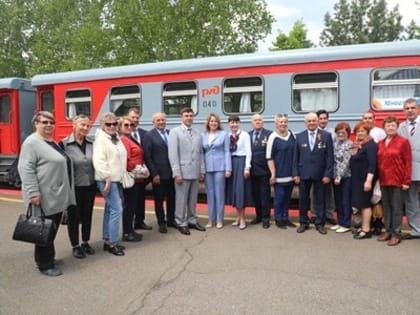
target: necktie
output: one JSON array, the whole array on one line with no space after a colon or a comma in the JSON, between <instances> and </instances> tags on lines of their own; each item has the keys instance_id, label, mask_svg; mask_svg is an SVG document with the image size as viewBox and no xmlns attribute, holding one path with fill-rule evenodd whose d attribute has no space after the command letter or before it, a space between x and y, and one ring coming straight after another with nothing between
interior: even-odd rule
<instances>
[{"instance_id":1,"label":"necktie","mask_svg":"<svg viewBox=\"0 0 420 315\"><path fill-rule=\"evenodd\" d=\"M135 132L134 130L132 134L135 139L139 144L140 142L140 137L138 131L136 130Z\"/></svg>"},{"instance_id":2,"label":"necktie","mask_svg":"<svg viewBox=\"0 0 420 315\"><path fill-rule=\"evenodd\" d=\"M163 130L161 132L160 130L163 139L166 144L168 143L166 132L167 131Z\"/></svg>"},{"instance_id":3,"label":"necktie","mask_svg":"<svg viewBox=\"0 0 420 315\"><path fill-rule=\"evenodd\" d=\"M416 121L412 121L411 123L410 121L410 136L413 136L415 131L415 129Z\"/></svg>"},{"instance_id":4,"label":"necktie","mask_svg":"<svg viewBox=\"0 0 420 315\"><path fill-rule=\"evenodd\" d=\"M254 144L257 144L259 139L259 132L257 131L256 130L254 140Z\"/></svg>"},{"instance_id":5,"label":"necktie","mask_svg":"<svg viewBox=\"0 0 420 315\"><path fill-rule=\"evenodd\" d=\"M187 131L190 137L192 137L192 128L187 128Z\"/></svg>"},{"instance_id":6,"label":"necktie","mask_svg":"<svg viewBox=\"0 0 420 315\"><path fill-rule=\"evenodd\" d=\"M310 131L309 143L311 151L313 150L315 142L315 133L313 130L311 133Z\"/></svg>"}]
</instances>

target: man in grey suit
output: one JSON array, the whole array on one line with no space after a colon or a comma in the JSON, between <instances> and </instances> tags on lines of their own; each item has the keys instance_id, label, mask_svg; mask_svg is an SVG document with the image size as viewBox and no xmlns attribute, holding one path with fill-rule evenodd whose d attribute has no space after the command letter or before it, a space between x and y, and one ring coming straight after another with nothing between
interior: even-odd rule
<instances>
[{"instance_id":1,"label":"man in grey suit","mask_svg":"<svg viewBox=\"0 0 420 315\"><path fill-rule=\"evenodd\" d=\"M416 239L420 238L420 128L419 105L416 99L412 98L408 98L404 103L403 109L407 119L404 123L400 124L398 131L398 134L408 139L411 145L412 159L412 169L411 184L409 190L403 192L403 196L405 205L405 209L411 231L411 233L401 237L404 239Z\"/></svg>"},{"instance_id":2,"label":"man in grey suit","mask_svg":"<svg viewBox=\"0 0 420 315\"><path fill-rule=\"evenodd\" d=\"M199 182L204 180L205 169L204 164L204 158L202 148L202 138L198 130L192 128L194 113L191 108L183 108L181 111L181 125L172 129L169 135L168 146L168 150L169 158L175 183L176 200L175 207L175 220L180 232L185 235L190 235L189 228L193 228L199 231L205 231L205 228L201 226L197 220L196 210Z\"/></svg>"}]
</instances>

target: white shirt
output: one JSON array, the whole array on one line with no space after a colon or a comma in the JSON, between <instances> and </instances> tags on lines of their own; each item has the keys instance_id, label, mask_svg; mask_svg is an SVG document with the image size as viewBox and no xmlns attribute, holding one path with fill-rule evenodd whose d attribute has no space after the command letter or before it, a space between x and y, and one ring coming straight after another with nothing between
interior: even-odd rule
<instances>
[{"instance_id":1,"label":"white shirt","mask_svg":"<svg viewBox=\"0 0 420 315\"><path fill-rule=\"evenodd\" d=\"M233 152L232 151L232 156L244 156L246 157L245 162L245 167L247 168L251 168L251 160L252 156L251 145L251 139L248 133L240 130L238 132L239 138L237 142L237 150ZM231 131L228 136L232 135Z\"/></svg>"}]
</instances>

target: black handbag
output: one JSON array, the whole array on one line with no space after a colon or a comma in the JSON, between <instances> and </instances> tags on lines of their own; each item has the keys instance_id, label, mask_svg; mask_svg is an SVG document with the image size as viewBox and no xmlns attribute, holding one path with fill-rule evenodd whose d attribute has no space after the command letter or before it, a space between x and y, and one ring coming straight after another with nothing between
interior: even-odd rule
<instances>
[{"instance_id":1,"label":"black handbag","mask_svg":"<svg viewBox=\"0 0 420 315\"><path fill-rule=\"evenodd\" d=\"M29 204L26 214L21 214L18 219L13 235L12 239L25 242L33 243L39 246L48 246L52 244L54 233L55 228L55 224L52 220L45 217L45 214L42 208L40 208L41 212L41 217L33 216L32 211L32 206L33 205Z\"/></svg>"}]
</instances>

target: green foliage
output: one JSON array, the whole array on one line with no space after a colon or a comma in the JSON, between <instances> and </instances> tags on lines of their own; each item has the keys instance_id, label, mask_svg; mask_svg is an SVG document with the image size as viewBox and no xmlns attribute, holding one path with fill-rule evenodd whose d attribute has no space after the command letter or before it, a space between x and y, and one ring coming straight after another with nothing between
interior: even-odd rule
<instances>
[{"instance_id":1,"label":"green foliage","mask_svg":"<svg viewBox=\"0 0 420 315\"><path fill-rule=\"evenodd\" d=\"M276 40L272 43L274 47L269 49L270 51L283 50L303 48L308 48L313 47L313 42L307 39L307 30L305 24L301 21L296 21L293 26L292 30L290 31L288 35L284 34L280 29Z\"/></svg>"},{"instance_id":2,"label":"green foliage","mask_svg":"<svg viewBox=\"0 0 420 315\"><path fill-rule=\"evenodd\" d=\"M320 44L323 46L330 46L376 42L385 42L399 40L403 39L403 33L404 29L401 24L401 16L397 5L391 10L387 9L385 0L341 0L334 5L334 14L327 13L324 18L325 28L322 32L320 38Z\"/></svg>"},{"instance_id":3,"label":"green foliage","mask_svg":"<svg viewBox=\"0 0 420 315\"><path fill-rule=\"evenodd\" d=\"M0 21L11 21L3 24L0 30L0 77L11 76L31 77L35 74L138 63L250 52L255 52L259 41L269 33L274 19L268 11L264 0L216 0L212 1L196 0L59 0L0 0Z\"/></svg>"}]
</instances>

